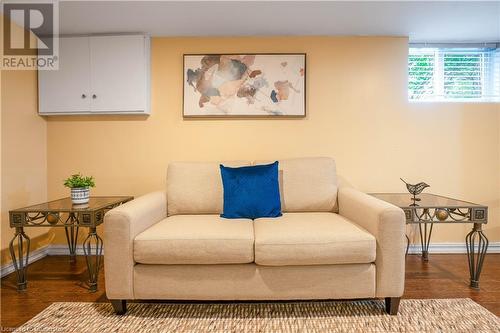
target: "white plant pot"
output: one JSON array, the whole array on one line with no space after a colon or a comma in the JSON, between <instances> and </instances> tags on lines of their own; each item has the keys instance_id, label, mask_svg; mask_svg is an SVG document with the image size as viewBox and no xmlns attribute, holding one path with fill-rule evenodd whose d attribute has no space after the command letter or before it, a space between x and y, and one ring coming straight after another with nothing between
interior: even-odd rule
<instances>
[{"instance_id":1,"label":"white plant pot","mask_svg":"<svg viewBox=\"0 0 500 333\"><path fill-rule=\"evenodd\" d=\"M90 193L90 189L87 187L83 187L85 188L71 188L71 195L72 203L75 204L84 204L89 202Z\"/></svg>"}]
</instances>

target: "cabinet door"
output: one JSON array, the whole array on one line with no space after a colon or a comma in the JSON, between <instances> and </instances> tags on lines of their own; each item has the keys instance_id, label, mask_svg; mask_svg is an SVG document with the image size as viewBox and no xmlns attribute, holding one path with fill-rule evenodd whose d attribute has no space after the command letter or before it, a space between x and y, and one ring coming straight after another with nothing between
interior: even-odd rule
<instances>
[{"instance_id":1,"label":"cabinet door","mask_svg":"<svg viewBox=\"0 0 500 333\"><path fill-rule=\"evenodd\" d=\"M59 70L43 70L38 72L39 90L39 114L78 113L88 113L90 110L90 87L89 38L85 37L60 37L59 60Z\"/></svg>"},{"instance_id":2,"label":"cabinet door","mask_svg":"<svg viewBox=\"0 0 500 333\"><path fill-rule=\"evenodd\" d=\"M147 89L149 58L149 52L147 46L147 36L132 36L90 36L91 82L91 111L97 113L125 112L136 113L143 113L148 112Z\"/></svg>"}]
</instances>

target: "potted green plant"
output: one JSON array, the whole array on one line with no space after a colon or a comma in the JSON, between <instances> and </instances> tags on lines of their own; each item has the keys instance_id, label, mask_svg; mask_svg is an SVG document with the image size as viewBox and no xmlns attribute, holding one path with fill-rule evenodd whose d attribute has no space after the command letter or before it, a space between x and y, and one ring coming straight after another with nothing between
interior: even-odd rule
<instances>
[{"instance_id":1,"label":"potted green plant","mask_svg":"<svg viewBox=\"0 0 500 333\"><path fill-rule=\"evenodd\" d=\"M73 204L83 204L88 203L90 195L90 187L95 187L95 183L92 176L89 177L83 176L79 173L78 174L74 174L70 177L64 181L64 186L65 186L71 189L71 197Z\"/></svg>"}]
</instances>

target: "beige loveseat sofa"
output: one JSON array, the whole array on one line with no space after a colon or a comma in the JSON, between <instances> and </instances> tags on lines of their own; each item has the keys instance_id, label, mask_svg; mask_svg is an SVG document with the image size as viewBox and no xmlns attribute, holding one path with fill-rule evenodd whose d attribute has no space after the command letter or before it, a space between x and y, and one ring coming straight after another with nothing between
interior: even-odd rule
<instances>
[{"instance_id":1,"label":"beige loveseat sofa","mask_svg":"<svg viewBox=\"0 0 500 333\"><path fill-rule=\"evenodd\" d=\"M105 216L104 228L106 293L118 315L126 312L126 300L143 299L188 300L280 300L385 298L387 313L396 314L404 286L405 218L401 209L338 182L334 160L330 158L304 158L279 161L280 188L283 216L278 218L244 219L225 219L220 217L223 205L223 193L219 163L204 163L182 162L169 164L167 175L167 189L142 196L109 211ZM258 162L221 162L229 166L252 165Z\"/></svg>"}]
</instances>

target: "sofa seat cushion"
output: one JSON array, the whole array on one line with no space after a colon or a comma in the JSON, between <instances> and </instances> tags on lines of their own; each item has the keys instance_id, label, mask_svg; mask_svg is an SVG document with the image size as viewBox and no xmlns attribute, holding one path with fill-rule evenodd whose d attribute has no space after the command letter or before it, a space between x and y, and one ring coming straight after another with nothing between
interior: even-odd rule
<instances>
[{"instance_id":1,"label":"sofa seat cushion","mask_svg":"<svg viewBox=\"0 0 500 333\"><path fill-rule=\"evenodd\" d=\"M134 259L137 263L148 264L226 264L249 263L254 261L254 233L252 220L244 219L224 219L217 215L177 215L166 218L137 235L134 240Z\"/></svg>"},{"instance_id":2,"label":"sofa seat cushion","mask_svg":"<svg viewBox=\"0 0 500 333\"><path fill-rule=\"evenodd\" d=\"M376 251L376 242L375 237L363 229L340 215L333 213L285 213L282 217L274 218L263 218L254 220L255 238L255 262L260 265L276 266L301 265L344 264L370 263L375 261Z\"/></svg>"}]
</instances>

